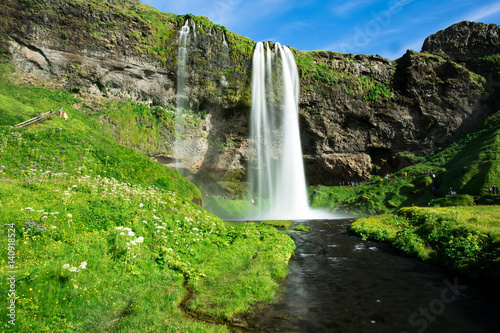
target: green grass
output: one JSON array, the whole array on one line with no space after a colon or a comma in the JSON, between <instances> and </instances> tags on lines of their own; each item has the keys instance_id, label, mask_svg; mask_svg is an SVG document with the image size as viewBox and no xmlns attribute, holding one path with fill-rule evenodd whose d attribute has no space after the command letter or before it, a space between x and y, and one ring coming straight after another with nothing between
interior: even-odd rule
<instances>
[{"instance_id":1,"label":"green grass","mask_svg":"<svg viewBox=\"0 0 500 333\"><path fill-rule=\"evenodd\" d=\"M413 207L403 208L391 215L382 215L358 219L351 226L350 230L364 238L388 243L406 254L414 256L426 261L440 264L454 270L476 277L497 277L500 273L500 206L479 206L475 207L462 207L430 208Z\"/></svg>"},{"instance_id":2,"label":"green grass","mask_svg":"<svg viewBox=\"0 0 500 333\"><path fill-rule=\"evenodd\" d=\"M326 208L332 210L345 210L359 214L379 214L390 213L402 207L435 205L446 206L473 205L472 196L484 195L488 193L488 187L500 184L500 111L492 115L473 131L437 153L426 156L418 160L417 164L403 169L391 175L390 179L382 180L372 177L372 181L356 187L325 186L313 187L309 189L311 206L315 208ZM436 183L433 184L432 178L425 174L425 170L432 170L436 176ZM460 195L447 197L450 187ZM482 204L493 203L497 201L485 200ZM433 186L437 188L432 192Z\"/></svg>"},{"instance_id":3,"label":"green grass","mask_svg":"<svg viewBox=\"0 0 500 333\"><path fill-rule=\"evenodd\" d=\"M470 194L475 195L488 193L488 187L500 183L500 112L496 112L474 131L456 142L441 152L429 158L429 162L441 166L446 170L443 174L442 178L442 182L455 191L460 194ZM445 193L448 188L442 187L441 193Z\"/></svg>"},{"instance_id":4,"label":"green grass","mask_svg":"<svg viewBox=\"0 0 500 333\"><path fill-rule=\"evenodd\" d=\"M268 225L273 226L279 228L289 228L293 223L292 221L282 220L266 220L266 221L259 222L266 225Z\"/></svg>"},{"instance_id":5,"label":"green grass","mask_svg":"<svg viewBox=\"0 0 500 333\"><path fill-rule=\"evenodd\" d=\"M311 227L303 225L296 225L298 226L294 226L292 229L296 231L308 231L312 230Z\"/></svg>"},{"instance_id":6,"label":"green grass","mask_svg":"<svg viewBox=\"0 0 500 333\"><path fill-rule=\"evenodd\" d=\"M223 219L239 219L245 216L257 215L258 211L258 208L245 199L237 199L225 200L221 198L215 197L211 197L203 196L204 207L213 214L218 216Z\"/></svg>"},{"instance_id":7,"label":"green grass","mask_svg":"<svg viewBox=\"0 0 500 333\"><path fill-rule=\"evenodd\" d=\"M344 54L331 52L327 53L323 51L298 51L295 56L301 75L302 90L310 90L319 91L326 95L330 94L324 88L337 89L349 95L358 96L367 101L375 101L385 98L392 98L393 94L388 86L390 82L381 82L375 81L371 76L357 76L347 72L343 69L335 66L335 62L328 58L332 56L336 59L342 59L345 63L361 62L361 60L353 60Z\"/></svg>"},{"instance_id":8,"label":"green grass","mask_svg":"<svg viewBox=\"0 0 500 333\"><path fill-rule=\"evenodd\" d=\"M202 199L200 191L172 170L131 149L122 146L90 115L95 112L69 93L36 87L18 87L3 77L0 81L0 139L0 223L4 224L0 245L7 250L8 234L15 234L16 304L16 331L49 332L64 331L140 331L227 332L227 327L193 320L182 313L180 306L188 288L195 291L185 306L198 314L225 319L251 311L256 302L266 302L274 299L279 281L286 276L287 262L295 246L288 236L271 226L256 224L227 224L192 202ZM57 117L26 129L11 128L13 124L63 105L70 118L65 121ZM6 278L10 275L7 254L0 258L0 289L6 302L9 288ZM1 328L6 331L13 328L4 320ZM0 316L6 317L6 306L0 310ZM123 108L136 108L132 103Z\"/></svg>"}]
</instances>

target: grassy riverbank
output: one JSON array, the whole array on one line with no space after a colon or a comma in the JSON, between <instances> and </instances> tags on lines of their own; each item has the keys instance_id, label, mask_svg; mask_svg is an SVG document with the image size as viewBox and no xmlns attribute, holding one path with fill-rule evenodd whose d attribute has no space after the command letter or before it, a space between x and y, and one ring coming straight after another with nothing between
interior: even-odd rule
<instances>
[{"instance_id":1,"label":"grassy riverbank","mask_svg":"<svg viewBox=\"0 0 500 333\"><path fill-rule=\"evenodd\" d=\"M229 331L225 326L194 320L184 315L180 306L197 315L226 320L251 310L255 303L273 301L279 281L287 275L287 264L295 245L286 234L266 224L227 224L195 204L201 197L199 190L181 177L178 173L132 150L121 146L96 123L83 103L68 93L37 87L20 87L0 79L0 218L2 226L0 246L7 250L9 239L15 239L12 256L0 256L0 290L2 302L0 316L6 319L10 300L15 300L15 327L3 320L2 330L41 332L72 331L145 331L220 332ZM58 110L63 105L70 117L67 122L57 117L27 129L17 129L9 126L51 109ZM15 274L15 283L9 284L7 278Z\"/></svg>"},{"instance_id":2,"label":"grassy riverbank","mask_svg":"<svg viewBox=\"0 0 500 333\"><path fill-rule=\"evenodd\" d=\"M474 207L459 207L425 208L417 207L403 208L392 214L375 216L359 219L351 225L351 230L365 239L370 239L390 244L397 249L406 254L417 257L425 261L439 264L474 277L498 277L500 273L500 206L478 206Z\"/></svg>"}]
</instances>

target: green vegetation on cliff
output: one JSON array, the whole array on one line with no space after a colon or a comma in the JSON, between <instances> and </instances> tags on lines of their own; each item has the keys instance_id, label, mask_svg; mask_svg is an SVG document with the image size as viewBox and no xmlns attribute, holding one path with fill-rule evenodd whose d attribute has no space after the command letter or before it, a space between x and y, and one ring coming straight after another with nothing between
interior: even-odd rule
<instances>
[{"instance_id":1,"label":"green vegetation on cliff","mask_svg":"<svg viewBox=\"0 0 500 333\"><path fill-rule=\"evenodd\" d=\"M359 56L359 59L353 59L351 55L343 54L334 52L316 51L297 51L296 58L297 65L300 71L300 75L303 92L313 91L325 94L330 96L332 90L338 90L345 94L350 95L358 96L367 101L376 101L380 99L394 97L389 87L391 82L380 82L367 75L356 75L348 71L343 67L338 67L337 64L358 63L358 66L372 66L371 61L366 57Z\"/></svg>"},{"instance_id":2,"label":"green vegetation on cliff","mask_svg":"<svg viewBox=\"0 0 500 333\"><path fill-rule=\"evenodd\" d=\"M112 136L106 133L92 115L96 112L68 92L39 87L13 85L8 78L14 74L3 67L0 80L0 221L4 226L0 243L5 250L10 245L14 255L0 257L0 288L6 301L11 285L7 280L15 269L15 327L3 321L3 331L64 331L79 332L99 330L114 331L139 331L228 332L226 326L192 320L183 311L224 321L252 310L254 303L272 301L280 280L286 277L288 261L295 245L286 234L266 225L252 224L229 224L208 213L194 203L201 199L200 190L172 170L131 149L120 146ZM11 126L52 109L56 112L61 106L69 114L69 120L57 116L28 128L16 128ZM107 107L141 108L135 104L111 105ZM3 306L0 315L7 319L7 306ZM142 108L137 112L151 112Z\"/></svg>"}]
</instances>

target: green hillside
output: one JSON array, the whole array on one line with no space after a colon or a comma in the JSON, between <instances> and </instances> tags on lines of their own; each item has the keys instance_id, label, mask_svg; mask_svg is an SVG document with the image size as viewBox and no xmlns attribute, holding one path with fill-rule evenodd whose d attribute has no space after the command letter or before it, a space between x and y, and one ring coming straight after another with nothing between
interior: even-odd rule
<instances>
[{"instance_id":1,"label":"green hillside","mask_svg":"<svg viewBox=\"0 0 500 333\"><path fill-rule=\"evenodd\" d=\"M310 189L310 198L312 206L316 208L342 209L361 214L374 214L391 212L401 207L410 206L426 206L449 194L450 187L458 194L473 196L488 194L489 186L497 186L500 182L500 111L491 116L473 131L446 148L436 153L417 159L418 163L397 172L385 180L373 175L372 180L356 187L322 186ZM435 180L425 173L429 169L436 175ZM500 203L497 199L489 203Z\"/></svg>"},{"instance_id":2,"label":"green hillside","mask_svg":"<svg viewBox=\"0 0 500 333\"><path fill-rule=\"evenodd\" d=\"M286 234L268 226L257 224L227 224L194 203L202 199L199 190L172 170L131 149L118 145L112 136L103 131L92 115L95 111L69 93L40 87L15 85L10 80L16 75L3 65L0 80L0 217L3 228L0 246L11 251L0 257L0 290L6 303L14 301L15 311L3 305L0 315L5 318L14 312L15 327L4 320L1 331L50 332L117 331L144 331L227 332L226 326L214 324L217 320L224 321L250 311L256 302L267 302L274 299L279 280L286 276L288 260L293 252L294 244ZM56 117L28 128L16 128L12 125L63 106L70 117L66 120ZM214 318L211 322L197 321L185 315L183 309L205 318ZM14 275L16 280L6 280Z\"/></svg>"}]
</instances>

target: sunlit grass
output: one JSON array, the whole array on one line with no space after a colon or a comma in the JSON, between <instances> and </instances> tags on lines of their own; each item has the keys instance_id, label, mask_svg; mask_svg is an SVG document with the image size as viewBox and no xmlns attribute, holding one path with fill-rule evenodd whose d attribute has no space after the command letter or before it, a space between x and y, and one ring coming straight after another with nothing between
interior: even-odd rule
<instances>
[{"instance_id":1,"label":"sunlit grass","mask_svg":"<svg viewBox=\"0 0 500 333\"><path fill-rule=\"evenodd\" d=\"M371 239L388 243L405 253L433 262L437 262L456 270L475 276L498 276L500 272L500 206L477 206L475 207L460 207L426 208L416 207L402 208L392 215L382 215L359 219L351 225L351 230L365 239Z\"/></svg>"},{"instance_id":2,"label":"sunlit grass","mask_svg":"<svg viewBox=\"0 0 500 333\"><path fill-rule=\"evenodd\" d=\"M201 196L199 190L174 171L130 149L120 146L96 124L93 118L72 107L74 100L70 94L54 92L44 88L19 87L2 81L0 96L13 95L26 106L20 114L24 120L49 108L56 109L63 104L71 119L64 121L58 117L27 129L17 129L0 125L0 223L15 228L16 310L16 331L44 332L67 331L145 331L218 332L227 331L227 327L190 319L178 308L187 291L184 284L196 291L188 305L199 313L226 318L250 311L255 303L272 300L279 280L284 278L289 257L295 246L288 236L272 227L258 224L236 225L227 224L191 202ZM9 270L8 256L0 256L0 291L7 303ZM1 231L0 246L7 249L7 226ZM7 306L1 306L0 316L7 318ZM2 324L2 330L13 329L5 320ZM11 109L2 108L4 114L11 114Z\"/></svg>"}]
</instances>

